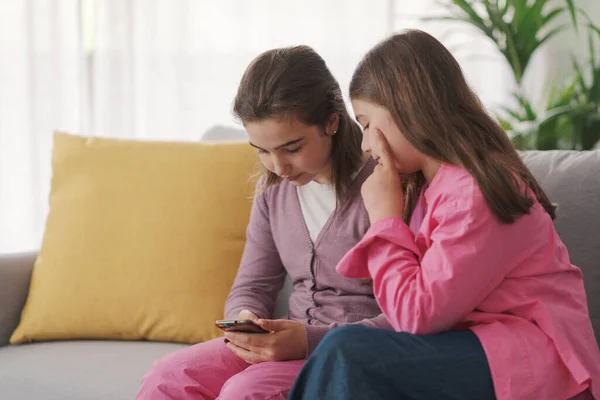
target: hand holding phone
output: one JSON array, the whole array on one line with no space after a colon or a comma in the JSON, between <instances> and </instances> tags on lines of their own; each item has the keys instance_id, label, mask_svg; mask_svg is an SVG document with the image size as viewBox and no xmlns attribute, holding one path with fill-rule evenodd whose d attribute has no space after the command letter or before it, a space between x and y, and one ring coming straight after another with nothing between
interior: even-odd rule
<instances>
[{"instance_id":1,"label":"hand holding phone","mask_svg":"<svg viewBox=\"0 0 600 400\"><path fill-rule=\"evenodd\" d=\"M282 361L297 360L306 358L307 352L307 334L305 326L301 322L290 320L280 320L260 319L256 321L252 321L252 325L256 324L262 329L270 333L268 335L254 333L255 328L248 328L253 330L251 333L230 330L225 333L227 347L238 356L250 364L254 364L269 361Z\"/></svg>"}]
</instances>

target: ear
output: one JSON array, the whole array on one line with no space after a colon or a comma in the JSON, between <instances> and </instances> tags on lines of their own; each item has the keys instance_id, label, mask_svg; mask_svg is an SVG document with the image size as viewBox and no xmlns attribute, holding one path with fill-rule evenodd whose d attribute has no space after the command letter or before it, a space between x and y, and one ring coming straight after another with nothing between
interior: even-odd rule
<instances>
[{"instance_id":1,"label":"ear","mask_svg":"<svg viewBox=\"0 0 600 400\"><path fill-rule=\"evenodd\" d=\"M339 114L340 113L336 112L332 114L329 116L327 124L325 131L326 136L331 136L338 132L339 124Z\"/></svg>"}]
</instances>

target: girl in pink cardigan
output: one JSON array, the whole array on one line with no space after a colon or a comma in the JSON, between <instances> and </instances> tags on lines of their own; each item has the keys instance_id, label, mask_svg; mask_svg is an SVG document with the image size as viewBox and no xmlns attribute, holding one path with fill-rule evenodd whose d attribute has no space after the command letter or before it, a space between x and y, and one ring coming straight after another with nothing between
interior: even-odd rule
<instances>
[{"instance_id":1,"label":"girl in pink cardigan","mask_svg":"<svg viewBox=\"0 0 600 400\"><path fill-rule=\"evenodd\" d=\"M379 163L361 190L372 225L363 239L338 263L337 270L342 276L373 280L375 297L396 332L364 327L343 327L328 334L305 364L289 398L294 399L439 399L562 400L574 398L600 398L600 354L590 322L581 271L570 263L568 253L553 226L555 208L517 154L505 133L485 111L467 83L456 60L440 42L422 31L407 31L384 40L366 55L353 75L350 92L354 112L364 131L363 146Z\"/></svg>"}]
</instances>

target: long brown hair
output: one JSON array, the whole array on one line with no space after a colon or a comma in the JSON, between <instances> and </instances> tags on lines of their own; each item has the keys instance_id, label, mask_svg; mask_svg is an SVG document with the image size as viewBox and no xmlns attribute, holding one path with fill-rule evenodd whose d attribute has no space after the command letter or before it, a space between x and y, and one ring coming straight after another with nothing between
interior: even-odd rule
<instances>
[{"instance_id":1,"label":"long brown hair","mask_svg":"<svg viewBox=\"0 0 600 400\"><path fill-rule=\"evenodd\" d=\"M234 101L233 110L234 116L244 123L264 120L272 118L294 118L307 125L325 127L331 116L337 112L339 116L339 125L336 133L332 137L332 182L339 203L344 203L348 198L353 175L360 167L363 153L361 149L362 132L359 125L349 116L339 84L328 69L324 60L309 46L295 46L268 50L253 60L243 75ZM280 182L282 178L262 167L263 190L269 186Z\"/></svg>"},{"instance_id":2,"label":"long brown hair","mask_svg":"<svg viewBox=\"0 0 600 400\"><path fill-rule=\"evenodd\" d=\"M470 88L457 61L443 44L427 33L417 30L408 30L383 40L366 54L359 64L353 75L350 86L350 97L372 102L388 109L399 128L406 138L418 151L441 162L462 167L474 177L488 204L499 220L505 223L512 223L520 216L528 213L534 201L528 194L529 189L554 220L556 206L551 203L536 180L520 158L509 138L492 117L486 113L478 97ZM410 221L417 197L425 181L423 174L418 172L403 177L406 204L404 218L406 222ZM524 183L527 190L521 190Z\"/></svg>"}]
</instances>

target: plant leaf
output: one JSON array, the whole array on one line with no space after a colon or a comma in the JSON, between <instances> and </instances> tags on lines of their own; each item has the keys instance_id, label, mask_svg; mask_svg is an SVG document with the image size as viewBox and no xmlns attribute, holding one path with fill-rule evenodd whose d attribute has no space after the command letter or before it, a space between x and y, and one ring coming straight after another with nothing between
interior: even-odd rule
<instances>
[{"instance_id":1,"label":"plant leaf","mask_svg":"<svg viewBox=\"0 0 600 400\"><path fill-rule=\"evenodd\" d=\"M581 133L581 146L582 150L589 150L593 149L600 139L600 115L597 113L586 120L587 123L584 124L585 128Z\"/></svg>"},{"instance_id":2,"label":"plant leaf","mask_svg":"<svg viewBox=\"0 0 600 400\"><path fill-rule=\"evenodd\" d=\"M595 58L594 37L594 31L592 27L591 26L589 30L588 41L588 48L590 60L590 63L593 69L596 65ZM600 31L598 31L599 36L600 35Z\"/></svg>"},{"instance_id":3,"label":"plant leaf","mask_svg":"<svg viewBox=\"0 0 600 400\"><path fill-rule=\"evenodd\" d=\"M514 13L512 21L515 25L520 25L522 21L523 16L527 8L527 0L513 0L511 2L514 8ZM511 0L506 0L509 1Z\"/></svg>"},{"instance_id":4,"label":"plant leaf","mask_svg":"<svg viewBox=\"0 0 600 400\"><path fill-rule=\"evenodd\" d=\"M600 28L599 28L594 24L590 21L588 25L588 28L595 32L600 36Z\"/></svg>"},{"instance_id":5,"label":"plant leaf","mask_svg":"<svg viewBox=\"0 0 600 400\"><path fill-rule=\"evenodd\" d=\"M526 121L528 120L526 116L524 115L519 114L518 111L512 110L510 108L506 107L501 107L501 109L515 120L515 121L520 122Z\"/></svg>"},{"instance_id":6,"label":"plant leaf","mask_svg":"<svg viewBox=\"0 0 600 400\"><path fill-rule=\"evenodd\" d=\"M578 28L577 17L576 9L573 0L565 0L574 27L575 27L576 32L578 32Z\"/></svg>"},{"instance_id":7,"label":"plant leaf","mask_svg":"<svg viewBox=\"0 0 600 400\"><path fill-rule=\"evenodd\" d=\"M528 121L534 121L538 118L530 102L522 95L517 93L515 96L517 99L519 103L525 112L526 117Z\"/></svg>"},{"instance_id":8,"label":"plant leaf","mask_svg":"<svg viewBox=\"0 0 600 400\"><path fill-rule=\"evenodd\" d=\"M499 2L499 0L496 0L496 9L498 9L502 18L506 15L511 4L511 1L507 0L504 1L504 7L501 9Z\"/></svg>"},{"instance_id":9,"label":"plant leaf","mask_svg":"<svg viewBox=\"0 0 600 400\"><path fill-rule=\"evenodd\" d=\"M476 26L483 31L486 32L487 28L485 23L483 19L475 10L468 1L464 0L453 0L454 4L460 7L464 13L468 16L468 18L472 24Z\"/></svg>"},{"instance_id":10,"label":"plant leaf","mask_svg":"<svg viewBox=\"0 0 600 400\"><path fill-rule=\"evenodd\" d=\"M468 18L455 16L441 15L439 16L435 16L423 17L419 19L422 21L453 21L466 22L470 23L471 22Z\"/></svg>"},{"instance_id":11,"label":"plant leaf","mask_svg":"<svg viewBox=\"0 0 600 400\"><path fill-rule=\"evenodd\" d=\"M592 74L592 82L588 94L588 100L600 105L600 66L598 66L593 69Z\"/></svg>"},{"instance_id":12,"label":"plant leaf","mask_svg":"<svg viewBox=\"0 0 600 400\"><path fill-rule=\"evenodd\" d=\"M550 12L545 16L542 19L542 25L540 26L544 26L551 22L554 19L563 13L566 10L563 8L556 8Z\"/></svg>"},{"instance_id":13,"label":"plant leaf","mask_svg":"<svg viewBox=\"0 0 600 400\"><path fill-rule=\"evenodd\" d=\"M533 150L534 146L530 143L532 142L531 137L531 133L524 134L518 133L520 134L515 135L511 140L516 149L521 151L528 150Z\"/></svg>"},{"instance_id":14,"label":"plant leaf","mask_svg":"<svg viewBox=\"0 0 600 400\"><path fill-rule=\"evenodd\" d=\"M549 32L541 39L538 41L536 45L534 50L541 46L544 42L554 36L560 32L565 29L566 25L562 25L558 27L553 29Z\"/></svg>"},{"instance_id":15,"label":"plant leaf","mask_svg":"<svg viewBox=\"0 0 600 400\"><path fill-rule=\"evenodd\" d=\"M513 126L512 125L508 120L503 118L503 117L496 115L496 118L499 124L505 132L506 131L511 131L513 130Z\"/></svg>"},{"instance_id":16,"label":"plant leaf","mask_svg":"<svg viewBox=\"0 0 600 400\"><path fill-rule=\"evenodd\" d=\"M589 62L592 73L591 72L592 80L588 94L588 99L600 105L600 65L596 65L596 59L593 34L597 34L600 39L600 30L594 25L590 23L589 39L589 43L590 58Z\"/></svg>"},{"instance_id":17,"label":"plant leaf","mask_svg":"<svg viewBox=\"0 0 600 400\"><path fill-rule=\"evenodd\" d=\"M587 98L588 92L585 81L583 73L580 67L576 58L572 54L571 59L573 68L575 72L575 79L579 86L580 93L581 93Z\"/></svg>"}]
</instances>

